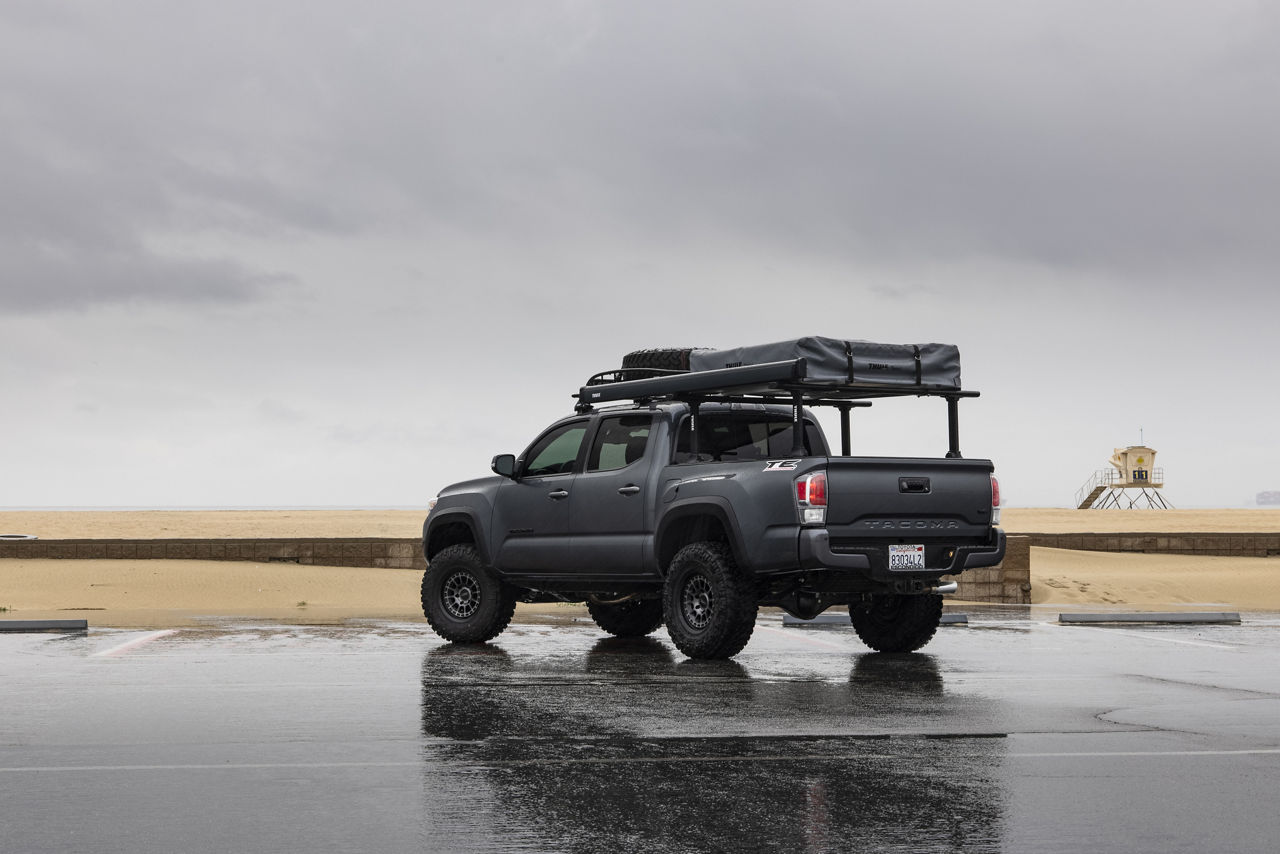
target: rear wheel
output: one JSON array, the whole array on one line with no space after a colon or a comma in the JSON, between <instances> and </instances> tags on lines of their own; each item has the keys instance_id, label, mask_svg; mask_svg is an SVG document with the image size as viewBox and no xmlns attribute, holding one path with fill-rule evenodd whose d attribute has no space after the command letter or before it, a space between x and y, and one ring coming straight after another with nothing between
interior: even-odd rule
<instances>
[{"instance_id":1,"label":"rear wheel","mask_svg":"<svg viewBox=\"0 0 1280 854\"><path fill-rule=\"evenodd\" d=\"M937 594L908 595L896 594L873 594L868 601L851 604L849 610L852 624L860 639L868 646L876 651L890 653L913 652L926 645L935 633L941 619L943 607L942 596Z\"/></svg>"},{"instance_id":2,"label":"rear wheel","mask_svg":"<svg viewBox=\"0 0 1280 854\"><path fill-rule=\"evenodd\" d=\"M639 637L647 635L656 630L663 623L663 611L661 599L643 599L614 603L588 602L588 610L592 618L601 629L618 637Z\"/></svg>"},{"instance_id":3,"label":"rear wheel","mask_svg":"<svg viewBox=\"0 0 1280 854\"><path fill-rule=\"evenodd\" d=\"M515 608L515 592L494 575L481 561L474 546L462 544L443 549L432 558L424 575L421 590L421 601L425 617L435 632L447 640L458 643L480 643L491 639L501 633L512 619Z\"/></svg>"},{"instance_id":4,"label":"rear wheel","mask_svg":"<svg viewBox=\"0 0 1280 854\"><path fill-rule=\"evenodd\" d=\"M719 659L732 657L745 647L753 632L757 611L757 602L750 584L739 574L731 553L725 544L711 542L688 544L677 553L670 566L663 590L663 615L671 639L680 651L693 658Z\"/></svg>"}]
</instances>

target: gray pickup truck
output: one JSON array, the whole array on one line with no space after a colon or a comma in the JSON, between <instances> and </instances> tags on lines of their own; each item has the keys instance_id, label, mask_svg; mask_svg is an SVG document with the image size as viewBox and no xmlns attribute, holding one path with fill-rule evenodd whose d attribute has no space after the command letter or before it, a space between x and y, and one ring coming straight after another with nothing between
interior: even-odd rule
<instances>
[{"instance_id":1,"label":"gray pickup truck","mask_svg":"<svg viewBox=\"0 0 1280 854\"><path fill-rule=\"evenodd\" d=\"M1005 537L999 527L1000 492L991 461L963 459L959 450L957 401L978 394L960 389L958 352L947 345L886 345L814 337L731 351L641 351L628 356L621 369L597 375L580 389L575 413L551 425L518 456L503 454L492 459L494 476L453 485L441 491L423 526L428 567L421 587L423 614L437 634L456 643L492 640L510 623L517 602L584 602L600 628L618 636L643 636L665 624L677 649L694 658L730 658L748 644L760 606L776 606L801 619L813 618L831 606L847 606L853 626L866 645L883 652L916 651L931 639L941 619L945 577L996 564L1005 556ZM942 459L851 456L850 413L879 397L942 397L948 404L948 451ZM837 456L813 415L816 405L839 409L842 437Z\"/></svg>"}]
</instances>

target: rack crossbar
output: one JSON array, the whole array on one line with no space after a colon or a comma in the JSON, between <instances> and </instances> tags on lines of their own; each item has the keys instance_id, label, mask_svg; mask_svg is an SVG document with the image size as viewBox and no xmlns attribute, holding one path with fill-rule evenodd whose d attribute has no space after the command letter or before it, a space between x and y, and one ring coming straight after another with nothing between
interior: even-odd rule
<instances>
[{"instance_id":1,"label":"rack crossbar","mask_svg":"<svg viewBox=\"0 0 1280 854\"><path fill-rule=\"evenodd\" d=\"M592 404L601 402L666 397L683 394L717 394L741 392L759 387L767 387L774 384L799 381L804 377L805 359L794 360L705 371L692 372L591 386L583 386L576 396L582 404Z\"/></svg>"},{"instance_id":2,"label":"rack crossbar","mask_svg":"<svg viewBox=\"0 0 1280 854\"><path fill-rule=\"evenodd\" d=\"M700 397L704 399L753 399L758 402L774 398L801 399L805 404L838 403L891 397L938 396L953 399L977 397L980 393L941 386L862 383L824 383L806 382L806 359L799 359L703 371L691 371L633 380L584 385L575 396L581 408L610 401Z\"/></svg>"}]
</instances>

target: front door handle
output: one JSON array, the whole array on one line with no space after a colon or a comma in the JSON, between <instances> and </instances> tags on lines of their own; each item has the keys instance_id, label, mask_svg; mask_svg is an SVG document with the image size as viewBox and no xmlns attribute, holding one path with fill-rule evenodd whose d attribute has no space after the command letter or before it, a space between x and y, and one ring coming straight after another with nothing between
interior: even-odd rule
<instances>
[{"instance_id":1,"label":"front door handle","mask_svg":"<svg viewBox=\"0 0 1280 854\"><path fill-rule=\"evenodd\" d=\"M557 490L547 494L550 499L558 501L569 497L569 492L565 490Z\"/></svg>"},{"instance_id":2,"label":"front door handle","mask_svg":"<svg viewBox=\"0 0 1280 854\"><path fill-rule=\"evenodd\" d=\"M618 493L622 495L633 495L638 493L641 491L640 487L633 485L629 485L618 489Z\"/></svg>"}]
</instances>

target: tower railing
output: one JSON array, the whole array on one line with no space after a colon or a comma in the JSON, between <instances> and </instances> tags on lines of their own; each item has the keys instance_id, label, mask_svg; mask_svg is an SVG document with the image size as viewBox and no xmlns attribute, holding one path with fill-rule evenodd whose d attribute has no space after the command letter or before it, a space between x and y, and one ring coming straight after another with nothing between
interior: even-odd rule
<instances>
[{"instance_id":1,"label":"tower railing","mask_svg":"<svg viewBox=\"0 0 1280 854\"><path fill-rule=\"evenodd\" d=\"M1118 481L1119 477L1119 472L1113 468L1095 471L1092 475L1076 493L1075 500L1075 506L1080 507L1084 501L1096 488L1101 487L1105 488Z\"/></svg>"},{"instance_id":2,"label":"tower railing","mask_svg":"<svg viewBox=\"0 0 1280 854\"><path fill-rule=\"evenodd\" d=\"M1148 470L1151 479L1145 480L1124 481L1119 471L1113 468L1096 471L1075 494L1075 507L1082 507L1086 499L1097 490L1097 495L1109 488L1129 486L1158 488L1163 486L1164 472L1162 466Z\"/></svg>"}]
</instances>

